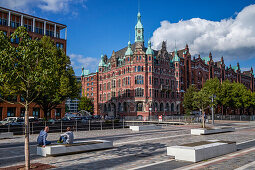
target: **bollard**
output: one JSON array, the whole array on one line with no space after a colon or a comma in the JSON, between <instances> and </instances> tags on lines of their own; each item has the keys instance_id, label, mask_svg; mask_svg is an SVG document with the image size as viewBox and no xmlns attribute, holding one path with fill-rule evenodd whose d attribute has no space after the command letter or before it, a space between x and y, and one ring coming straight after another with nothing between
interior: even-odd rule
<instances>
[{"instance_id":1,"label":"bollard","mask_svg":"<svg viewBox=\"0 0 255 170\"><path fill-rule=\"evenodd\" d=\"M76 133L77 131L77 119L76 121Z\"/></svg>"},{"instance_id":2,"label":"bollard","mask_svg":"<svg viewBox=\"0 0 255 170\"><path fill-rule=\"evenodd\" d=\"M90 130L90 125L91 127L90 123L91 123L89 119L89 132Z\"/></svg>"},{"instance_id":3,"label":"bollard","mask_svg":"<svg viewBox=\"0 0 255 170\"><path fill-rule=\"evenodd\" d=\"M102 123L102 119L100 122L101 126L101 130L103 130Z\"/></svg>"},{"instance_id":4,"label":"bollard","mask_svg":"<svg viewBox=\"0 0 255 170\"><path fill-rule=\"evenodd\" d=\"M112 120L113 126L113 130L114 128L114 120Z\"/></svg>"},{"instance_id":5,"label":"bollard","mask_svg":"<svg viewBox=\"0 0 255 170\"><path fill-rule=\"evenodd\" d=\"M62 128L62 119L61 122L61 134L63 129Z\"/></svg>"}]
</instances>

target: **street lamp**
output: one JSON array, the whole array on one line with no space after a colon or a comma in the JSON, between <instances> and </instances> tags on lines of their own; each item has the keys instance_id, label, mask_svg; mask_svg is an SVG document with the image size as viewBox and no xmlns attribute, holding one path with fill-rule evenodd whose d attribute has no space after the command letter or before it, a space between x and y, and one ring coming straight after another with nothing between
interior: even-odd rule
<instances>
[{"instance_id":1,"label":"street lamp","mask_svg":"<svg viewBox=\"0 0 255 170\"><path fill-rule=\"evenodd\" d=\"M213 104L214 100L216 97L217 96L213 94L210 98L212 99L212 108L211 106L212 114L212 125L214 125L214 109Z\"/></svg>"},{"instance_id":2,"label":"street lamp","mask_svg":"<svg viewBox=\"0 0 255 170\"><path fill-rule=\"evenodd\" d=\"M149 111L149 121L150 119L150 113L152 109L150 106Z\"/></svg>"}]
</instances>

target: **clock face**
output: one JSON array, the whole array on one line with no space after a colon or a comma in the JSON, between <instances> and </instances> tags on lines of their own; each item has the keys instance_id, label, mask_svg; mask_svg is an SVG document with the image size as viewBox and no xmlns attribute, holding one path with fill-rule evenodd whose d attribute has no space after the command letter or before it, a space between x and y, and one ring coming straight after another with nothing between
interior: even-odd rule
<instances>
[{"instance_id":1,"label":"clock face","mask_svg":"<svg viewBox=\"0 0 255 170\"><path fill-rule=\"evenodd\" d=\"M138 30L138 34L139 33L142 31Z\"/></svg>"}]
</instances>

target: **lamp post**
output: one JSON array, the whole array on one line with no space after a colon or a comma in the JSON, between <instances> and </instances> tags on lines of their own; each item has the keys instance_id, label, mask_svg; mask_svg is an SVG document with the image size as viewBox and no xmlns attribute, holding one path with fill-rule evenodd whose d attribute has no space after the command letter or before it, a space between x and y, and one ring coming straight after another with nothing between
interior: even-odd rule
<instances>
[{"instance_id":1,"label":"lamp post","mask_svg":"<svg viewBox=\"0 0 255 170\"><path fill-rule=\"evenodd\" d=\"M150 106L149 111L149 121L150 119L150 113L152 109Z\"/></svg>"},{"instance_id":2,"label":"lamp post","mask_svg":"<svg viewBox=\"0 0 255 170\"><path fill-rule=\"evenodd\" d=\"M211 106L212 114L212 125L214 125L214 107L213 106L214 98L216 98L216 95L213 94L210 98L212 99L212 108Z\"/></svg>"}]
</instances>

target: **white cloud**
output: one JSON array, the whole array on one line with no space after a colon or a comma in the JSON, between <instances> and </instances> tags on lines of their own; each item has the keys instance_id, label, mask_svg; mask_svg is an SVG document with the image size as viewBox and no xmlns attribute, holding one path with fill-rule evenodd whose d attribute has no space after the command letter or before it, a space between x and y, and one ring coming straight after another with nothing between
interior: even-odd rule
<instances>
[{"instance_id":1,"label":"white cloud","mask_svg":"<svg viewBox=\"0 0 255 170\"><path fill-rule=\"evenodd\" d=\"M87 1L85 0L2 0L1 2L0 0L0 5L8 8L22 11L31 13L32 12L31 10L35 7L40 9L44 11L55 12L53 13L62 12L64 13L69 12L70 6L71 5L73 5L78 4L84 8L86 8L85 2Z\"/></svg>"},{"instance_id":2,"label":"white cloud","mask_svg":"<svg viewBox=\"0 0 255 170\"><path fill-rule=\"evenodd\" d=\"M211 50L213 57L218 59L222 56L229 61L235 59L248 59L255 58L255 5L251 5L244 8L241 12L237 13L236 18L232 18L224 19L220 21L216 22L198 18L193 18L189 20L182 20L177 23L171 23L168 21L162 21L160 27L154 31L153 36L151 39L154 49L160 49L163 40L167 40L167 47L169 51L173 51L175 47L175 39L177 49L184 48L186 43L189 45L191 54L193 55L200 54L203 56L208 55Z\"/></svg>"},{"instance_id":3,"label":"white cloud","mask_svg":"<svg viewBox=\"0 0 255 170\"><path fill-rule=\"evenodd\" d=\"M95 72L98 67L98 65L100 61L100 59L91 57L83 57L83 55L77 54L70 54L69 56L71 60L73 68L74 68L75 71L76 69L76 73L79 72L81 72L82 67L86 68L84 69L88 69L92 72Z\"/></svg>"}]
</instances>

